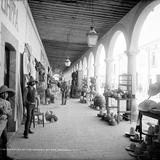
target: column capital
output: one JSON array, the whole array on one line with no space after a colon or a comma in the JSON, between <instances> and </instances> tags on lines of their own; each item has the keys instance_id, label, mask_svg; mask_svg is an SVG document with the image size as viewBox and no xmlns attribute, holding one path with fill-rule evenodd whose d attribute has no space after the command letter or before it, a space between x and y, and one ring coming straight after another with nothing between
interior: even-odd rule
<instances>
[{"instance_id":1,"label":"column capital","mask_svg":"<svg viewBox=\"0 0 160 160\"><path fill-rule=\"evenodd\" d=\"M105 62L108 63L112 63L113 62L113 58L109 57L105 59Z\"/></svg>"},{"instance_id":2,"label":"column capital","mask_svg":"<svg viewBox=\"0 0 160 160\"><path fill-rule=\"evenodd\" d=\"M128 50L124 51L125 54L129 56L133 56L138 54L140 52L137 48L137 51L136 49L134 50Z\"/></svg>"},{"instance_id":3,"label":"column capital","mask_svg":"<svg viewBox=\"0 0 160 160\"><path fill-rule=\"evenodd\" d=\"M93 64L94 68L95 67L99 66L97 64Z\"/></svg>"}]
</instances>

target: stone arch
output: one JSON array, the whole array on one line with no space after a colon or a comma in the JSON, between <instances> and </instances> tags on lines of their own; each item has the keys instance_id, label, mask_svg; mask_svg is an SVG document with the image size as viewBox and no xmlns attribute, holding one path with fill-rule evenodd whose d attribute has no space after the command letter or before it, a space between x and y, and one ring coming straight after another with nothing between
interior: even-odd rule
<instances>
[{"instance_id":1,"label":"stone arch","mask_svg":"<svg viewBox=\"0 0 160 160\"><path fill-rule=\"evenodd\" d=\"M127 66L128 62L126 53L127 47L127 42L125 38L126 38L124 34L121 30L117 30L113 35L110 42L108 51L107 60L109 62L110 68L110 74L107 75L110 76L110 81L113 82L109 84L111 88L117 88L118 86L118 76L121 74L127 73ZM124 48L122 48L122 45L124 45Z\"/></svg>"},{"instance_id":2,"label":"stone arch","mask_svg":"<svg viewBox=\"0 0 160 160\"><path fill-rule=\"evenodd\" d=\"M150 53L150 59L152 57L149 50L145 50L145 47L144 49L140 46L140 42L141 34L143 27L149 15L151 14L155 7L160 6L160 1L155 1L153 2L147 3L138 13L132 30L132 34L130 48L129 52L130 52L132 56L136 57L135 60L134 64L135 66L135 72L134 70L135 77L136 83L135 81L134 87L135 93L137 98L136 101L137 104L143 100L141 99L147 98L148 96L147 92L148 92L149 83L153 83L152 82L153 75L156 77L156 68L155 66L154 71L152 76L151 77L150 72L152 73L150 66L152 65L148 65L148 61L149 59L147 58ZM156 97L155 95L154 99ZM157 59L159 59L158 57ZM150 79L149 77L150 75ZM142 82L143 80L143 84ZM148 44L149 46L149 43Z\"/></svg>"},{"instance_id":3,"label":"stone arch","mask_svg":"<svg viewBox=\"0 0 160 160\"><path fill-rule=\"evenodd\" d=\"M143 6L145 7L140 9L142 10L138 11L138 13L137 18L136 18L133 26L131 39L130 46L129 50L132 51L137 52L138 46L139 34L140 36L141 29L145 20L148 15L153 9L155 7L160 4L160 1L155 1L153 2L148 2L150 3L145 5L147 6Z\"/></svg>"},{"instance_id":4,"label":"stone arch","mask_svg":"<svg viewBox=\"0 0 160 160\"><path fill-rule=\"evenodd\" d=\"M108 40L109 38L108 43L108 53L111 53L110 50L111 43L112 45L113 43L119 34L119 33L123 33L124 36L126 41L127 49L128 49L130 42L130 36L127 29L123 24L119 23L120 24L115 25L112 29L108 37L107 35ZM108 58L110 55L107 55Z\"/></svg>"},{"instance_id":5,"label":"stone arch","mask_svg":"<svg viewBox=\"0 0 160 160\"><path fill-rule=\"evenodd\" d=\"M109 46L107 57L108 58L113 58L114 55L112 54L113 52L115 42L120 34L122 33L124 37L126 45L126 50L128 45L127 44L128 41L126 40L128 39L125 33L126 32L124 32L121 30L116 30L114 33L114 35L113 33L110 41Z\"/></svg>"}]
</instances>

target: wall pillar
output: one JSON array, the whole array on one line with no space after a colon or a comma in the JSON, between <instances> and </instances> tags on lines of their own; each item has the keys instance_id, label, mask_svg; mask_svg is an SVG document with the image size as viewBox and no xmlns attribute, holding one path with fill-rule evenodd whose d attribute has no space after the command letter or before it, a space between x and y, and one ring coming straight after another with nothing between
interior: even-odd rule
<instances>
[{"instance_id":1,"label":"wall pillar","mask_svg":"<svg viewBox=\"0 0 160 160\"><path fill-rule=\"evenodd\" d=\"M90 70L88 65L87 70L87 83L89 87L90 81L90 77L89 79L90 74Z\"/></svg>"},{"instance_id":2,"label":"wall pillar","mask_svg":"<svg viewBox=\"0 0 160 160\"><path fill-rule=\"evenodd\" d=\"M132 93L135 97L136 93L136 55L138 54L138 50L129 50L131 51L126 51L126 53L128 57L128 74L131 74L132 76ZM138 112L138 108L136 102L136 96L132 101L132 106L131 110L132 114L132 120L136 120L137 118Z\"/></svg>"}]
</instances>

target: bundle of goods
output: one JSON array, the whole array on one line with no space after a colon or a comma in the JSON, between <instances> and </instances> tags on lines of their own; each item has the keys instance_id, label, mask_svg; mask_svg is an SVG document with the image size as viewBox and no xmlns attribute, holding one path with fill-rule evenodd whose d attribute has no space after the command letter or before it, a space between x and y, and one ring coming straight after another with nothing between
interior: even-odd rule
<instances>
[{"instance_id":1,"label":"bundle of goods","mask_svg":"<svg viewBox=\"0 0 160 160\"><path fill-rule=\"evenodd\" d=\"M53 122L58 120L58 117L52 113L54 112L52 111L46 111L45 116L46 121Z\"/></svg>"},{"instance_id":2,"label":"bundle of goods","mask_svg":"<svg viewBox=\"0 0 160 160\"><path fill-rule=\"evenodd\" d=\"M99 110L105 107L105 100L104 96L97 94L93 99L94 105L93 103L93 108Z\"/></svg>"},{"instance_id":3,"label":"bundle of goods","mask_svg":"<svg viewBox=\"0 0 160 160\"><path fill-rule=\"evenodd\" d=\"M118 118L116 114L112 113L111 113L108 115L104 113L102 117L102 121L103 120L109 123L109 125L114 126L117 124L117 118Z\"/></svg>"}]
</instances>

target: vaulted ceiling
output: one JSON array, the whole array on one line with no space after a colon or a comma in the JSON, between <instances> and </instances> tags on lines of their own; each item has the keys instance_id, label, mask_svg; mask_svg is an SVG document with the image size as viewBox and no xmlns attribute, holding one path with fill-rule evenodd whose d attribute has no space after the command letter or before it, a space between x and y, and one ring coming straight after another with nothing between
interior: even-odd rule
<instances>
[{"instance_id":1,"label":"vaulted ceiling","mask_svg":"<svg viewBox=\"0 0 160 160\"><path fill-rule=\"evenodd\" d=\"M98 33L100 38L111 28L124 16L141 0L28 0L29 5L39 33L41 38L49 60L51 67L61 69L63 72L66 68L64 64L65 58L69 56L72 63L82 56L85 52L89 49L86 42L86 34L89 30L91 25L91 20L93 17L93 22L96 30Z\"/></svg>"}]
</instances>

